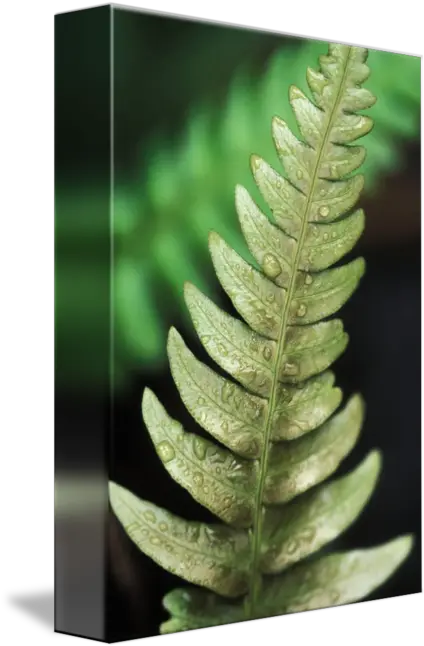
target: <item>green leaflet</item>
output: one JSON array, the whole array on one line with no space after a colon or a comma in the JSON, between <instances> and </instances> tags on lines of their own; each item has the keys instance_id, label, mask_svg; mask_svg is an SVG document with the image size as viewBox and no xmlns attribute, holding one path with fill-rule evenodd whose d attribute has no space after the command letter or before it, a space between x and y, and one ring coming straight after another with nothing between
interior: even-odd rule
<instances>
[{"instance_id":1,"label":"green leaflet","mask_svg":"<svg viewBox=\"0 0 424 646\"><path fill-rule=\"evenodd\" d=\"M360 600L367 596L390 576L408 555L412 546L412 539L408 536L403 536L376 548L332 554L295 567L285 575L268 578L262 592L262 606L258 618L322 608L350 603ZM164 598L164 606L173 617L161 625L161 633L168 633L241 621L246 618L240 605L223 602L216 596L197 589L175 589Z\"/></svg>"},{"instance_id":2,"label":"green leaflet","mask_svg":"<svg viewBox=\"0 0 424 646\"><path fill-rule=\"evenodd\" d=\"M347 347L348 337L340 319L326 319L338 311L356 288L364 272L364 260L358 259L336 268L330 268L352 248L364 228L364 213L353 209L364 182L360 175L349 176L365 159L364 147L350 144L369 132L373 122L359 111L374 105L374 96L359 86L368 78L367 51L361 48L330 44L327 56L320 56L320 71L308 69L307 78L314 102L296 87L290 88L290 99L302 139L297 138L281 118L273 119L273 140L286 176L279 174L258 156L252 156L252 170L258 187L272 214L262 212L245 188L236 187L236 207L243 232L257 266L250 265L218 234L210 233L209 246L217 277L243 321L222 311L194 285L186 284L183 292L195 329L208 355L230 378L222 376L195 358L175 329L170 329L167 349L173 378L186 408L211 439L189 432L170 416L153 392L145 389L142 406L143 417L158 454L169 474L224 523L210 524L183 520L111 482L110 499L115 514L138 547L168 570L213 592L194 589L172 591L163 601L171 616L161 629L162 633L352 602L364 597L389 577L411 549L411 537L403 537L374 549L322 556L317 552L345 531L363 510L376 485L381 459L376 450L348 475L326 483L355 445L363 423L364 407L361 397L355 394L339 411L342 395L329 368Z\"/></svg>"}]
</instances>

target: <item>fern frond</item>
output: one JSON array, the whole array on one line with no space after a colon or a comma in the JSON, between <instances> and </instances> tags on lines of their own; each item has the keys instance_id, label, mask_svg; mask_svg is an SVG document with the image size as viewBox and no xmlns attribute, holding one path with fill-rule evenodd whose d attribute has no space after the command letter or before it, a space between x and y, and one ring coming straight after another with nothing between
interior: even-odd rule
<instances>
[{"instance_id":1,"label":"fern frond","mask_svg":"<svg viewBox=\"0 0 424 646\"><path fill-rule=\"evenodd\" d=\"M151 389L145 389L142 406L143 417L158 454L169 474L222 522L213 524L188 521L137 497L116 483L109 484L112 508L133 542L165 569L210 592L195 588L170 592L164 603L172 618L160 628L164 633L345 603L362 599L388 578L408 554L412 543L408 535L373 549L323 555L318 552L348 528L361 513L376 485L380 468L380 453L374 450L349 474L326 483L355 445L362 425L364 411L361 396L355 395L339 410L342 395L329 368L346 349L348 336L340 319L329 319L354 292L364 272L363 258L336 268L330 268L352 248L364 228L364 213L353 209L363 187L362 175L351 175L365 160L365 148L352 143L372 130L372 120L361 112L375 103L374 95L361 85L369 77L366 49L330 44L327 56L319 56L320 71L308 68L307 79L313 102L296 85L290 88L290 101L301 138L296 137L285 121L275 116L272 122L274 145L286 175L281 174L256 154L252 158L252 175L273 216L267 218L244 187L236 188L236 207L243 233L257 267L251 265L214 231L209 237L209 246L217 277L242 319L228 315L191 283L185 286L185 298L195 329L208 355L229 377L222 376L195 358L175 328L168 335L168 352L173 378L187 410L212 439L188 432L170 416Z\"/></svg>"},{"instance_id":2,"label":"fern frond","mask_svg":"<svg viewBox=\"0 0 424 646\"><path fill-rule=\"evenodd\" d=\"M246 162L252 149L273 165L278 162L268 131L268 125L274 114L285 114L289 126L296 133L298 129L295 117L289 110L290 105L280 88L294 84L305 90L304 73L308 63L326 52L326 42L308 41L299 46L291 45L280 50L272 57L261 79L257 81L245 72L238 73L231 86L223 110L218 113L208 104L193 110L179 144L173 148L152 143L147 174L144 175L142 195L138 206L140 215L147 214L152 227L147 244L137 254L136 263L142 268L145 264L151 266L170 297L179 305L182 299L181 285L186 279L205 289L208 278L202 271L204 240L210 229L214 229L247 261L252 262L239 230L228 216L232 208L230 188L236 184L242 184L250 191L256 190ZM386 97L374 107L375 126L367 138L367 156L363 163L363 170L367 177L366 191L375 191L381 178L401 165L401 141L418 136L419 130L420 100L420 58L371 49L368 59L374 71L367 85L374 95ZM140 358L159 358L165 339L164 335L162 344L156 343L150 354L138 353ZM154 298L146 299L143 306L147 318L156 310ZM130 235L146 240L141 224Z\"/></svg>"}]
</instances>

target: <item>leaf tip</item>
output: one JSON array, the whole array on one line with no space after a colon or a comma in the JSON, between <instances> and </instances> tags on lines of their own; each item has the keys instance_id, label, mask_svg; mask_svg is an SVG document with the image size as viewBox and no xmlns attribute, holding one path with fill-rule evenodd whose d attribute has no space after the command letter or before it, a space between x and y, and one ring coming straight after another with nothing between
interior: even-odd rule
<instances>
[{"instance_id":1,"label":"leaf tip","mask_svg":"<svg viewBox=\"0 0 424 646\"><path fill-rule=\"evenodd\" d=\"M365 273L366 269L366 263L365 258L361 257L359 257L357 262L358 266L358 277L359 279L362 278Z\"/></svg>"},{"instance_id":2,"label":"leaf tip","mask_svg":"<svg viewBox=\"0 0 424 646\"><path fill-rule=\"evenodd\" d=\"M379 475L380 475L382 467L382 454L380 450L374 448L368 455L364 462L364 469L368 470L373 475L373 479L376 480Z\"/></svg>"},{"instance_id":3,"label":"leaf tip","mask_svg":"<svg viewBox=\"0 0 424 646\"><path fill-rule=\"evenodd\" d=\"M146 412L147 408L151 403L155 396L153 392L150 388L146 387L145 387L143 392L141 408L142 408L142 412L143 418L145 421Z\"/></svg>"},{"instance_id":4,"label":"leaf tip","mask_svg":"<svg viewBox=\"0 0 424 646\"><path fill-rule=\"evenodd\" d=\"M293 84L289 86L289 98L290 102L291 102L297 99L304 98L305 98L303 92L295 85Z\"/></svg>"},{"instance_id":5,"label":"leaf tip","mask_svg":"<svg viewBox=\"0 0 424 646\"><path fill-rule=\"evenodd\" d=\"M285 121L275 114L272 119L272 130L274 133L280 131L285 128L287 127L287 125Z\"/></svg>"},{"instance_id":6,"label":"leaf tip","mask_svg":"<svg viewBox=\"0 0 424 646\"><path fill-rule=\"evenodd\" d=\"M260 168L263 162L262 158L258 155L253 153L250 157L250 167L253 174Z\"/></svg>"},{"instance_id":7,"label":"leaf tip","mask_svg":"<svg viewBox=\"0 0 424 646\"><path fill-rule=\"evenodd\" d=\"M406 560L413 548L415 543L415 536L412 534L404 534L394 539L387 544L387 550L390 551L391 557L393 558L394 564L393 571L402 564L402 562Z\"/></svg>"},{"instance_id":8,"label":"leaf tip","mask_svg":"<svg viewBox=\"0 0 424 646\"><path fill-rule=\"evenodd\" d=\"M350 398L346 405L345 409L346 413L349 417L357 418L358 422L358 427L361 428L365 417L365 413L366 407L364 398L358 393L354 393Z\"/></svg>"},{"instance_id":9,"label":"leaf tip","mask_svg":"<svg viewBox=\"0 0 424 646\"><path fill-rule=\"evenodd\" d=\"M121 489L121 488L118 484L111 480L108 483L108 490L109 500L111 505L113 509L115 508L115 504L118 500Z\"/></svg>"},{"instance_id":10,"label":"leaf tip","mask_svg":"<svg viewBox=\"0 0 424 646\"><path fill-rule=\"evenodd\" d=\"M211 250L215 247L219 245L222 239L220 235L215 231L211 230L208 235L208 241L209 249Z\"/></svg>"},{"instance_id":11,"label":"leaf tip","mask_svg":"<svg viewBox=\"0 0 424 646\"><path fill-rule=\"evenodd\" d=\"M177 330L174 326L172 326L169 328L168 335L168 345L171 343L173 343L179 339L181 339L181 336Z\"/></svg>"}]
</instances>

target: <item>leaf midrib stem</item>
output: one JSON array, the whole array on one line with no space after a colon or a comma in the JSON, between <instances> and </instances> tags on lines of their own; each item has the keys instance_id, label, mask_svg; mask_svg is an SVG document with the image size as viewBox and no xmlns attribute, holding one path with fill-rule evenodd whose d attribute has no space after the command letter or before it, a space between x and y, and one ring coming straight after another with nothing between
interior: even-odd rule
<instances>
[{"instance_id":1,"label":"leaf midrib stem","mask_svg":"<svg viewBox=\"0 0 424 646\"><path fill-rule=\"evenodd\" d=\"M259 465L259 481L255 501L254 520L252 530L252 550L250 580L246 608L246 619L254 618L258 589L258 573L263 522L263 498L264 488L268 467L271 425L274 413L281 361L284 353L290 307L294 291L300 258L307 229L308 218L324 150L326 150L329 135L332 129L335 116L337 115L341 96L344 85L352 48L350 46L346 59L345 66L334 104L329 116L323 141L317 157L309 192L302 218L302 224L291 276L279 332L279 338L274 367L273 378L264 435L264 446Z\"/></svg>"}]
</instances>

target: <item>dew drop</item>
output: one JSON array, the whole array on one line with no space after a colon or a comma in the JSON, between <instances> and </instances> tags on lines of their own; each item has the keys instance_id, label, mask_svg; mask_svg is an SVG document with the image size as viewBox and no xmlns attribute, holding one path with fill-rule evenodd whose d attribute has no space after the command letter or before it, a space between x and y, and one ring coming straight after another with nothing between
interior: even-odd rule
<instances>
[{"instance_id":1,"label":"dew drop","mask_svg":"<svg viewBox=\"0 0 424 646\"><path fill-rule=\"evenodd\" d=\"M199 397L197 400L197 404L200 406L204 405L205 403L205 399L203 397Z\"/></svg>"},{"instance_id":2,"label":"dew drop","mask_svg":"<svg viewBox=\"0 0 424 646\"><path fill-rule=\"evenodd\" d=\"M228 430L228 423L225 421L224 420L221 424L221 429L225 434Z\"/></svg>"},{"instance_id":3,"label":"dew drop","mask_svg":"<svg viewBox=\"0 0 424 646\"><path fill-rule=\"evenodd\" d=\"M299 180L303 178L303 172L300 170L299 169L296 173L296 175Z\"/></svg>"},{"instance_id":4,"label":"dew drop","mask_svg":"<svg viewBox=\"0 0 424 646\"><path fill-rule=\"evenodd\" d=\"M194 483L198 486L200 486L203 484L204 480L203 475L199 472L198 472L194 474L193 479Z\"/></svg>"},{"instance_id":5,"label":"dew drop","mask_svg":"<svg viewBox=\"0 0 424 646\"><path fill-rule=\"evenodd\" d=\"M147 511L143 513L145 518L148 522L155 523L156 521L156 517L154 513L150 510Z\"/></svg>"},{"instance_id":6,"label":"dew drop","mask_svg":"<svg viewBox=\"0 0 424 646\"><path fill-rule=\"evenodd\" d=\"M333 231L332 236L333 239L337 237L337 233L335 231L334 233Z\"/></svg>"},{"instance_id":7,"label":"dew drop","mask_svg":"<svg viewBox=\"0 0 424 646\"><path fill-rule=\"evenodd\" d=\"M206 446L202 438L198 437L194 437L193 442L193 449L196 456L199 460L204 460L206 455Z\"/></svg>"},{"instance_id":8,"label":"dew drop","mask_svg":"<svg viewBox=\"0 0 424 646\"><path fill-rule=\"evenodd\" d=\"M210 493L209 492L209 487L205 486L203 489L203 492L206 494Z\"/></svg>"},{"instance_id":9,"label":"dew drop","mask_svg":"<svg viewBox=\"0 0 424 646\"><path fill-rule=\"evenodd\" d=\"M323 240L326 241L327 241L329 236L328 237L328 233L325 233L323 236Z\"/></svg>"},{"instance_id":10,"label":"dew drop","mask_svg":"<svg viewBox=\"0 0 424 646\"><path fill-rule=\"evenodd\" d=\"M277 189L281 189L282 188L282 184L281 180L277 180L276 185Z\"/></svg>"},{"instance_id":11,"label":"dew drop","mask_svg":"<svg viewBox=\"0 0 424 646\"><path fill-rule=\"evenodd\" d=\"M271 359L272 355L272 351L270 347L266 345L263 351L263 355L265 359L265 360L269 361Z\"/></svg>"},{"instance_id":12,"label":"dew drop","mask_svg":"<svg viewBox=\"0 0 424 646\"><path fill-rule=\"evenodd\" d=\"M270 253L268 253L264 256L262 265L264 273L271 279L275 278L281 273L282 269L280 264L276 256Z\"/></svg>"},{"instance_id":13,"label":"dew drop","mask_svg":"<svg viewBox=\"0 0 424 646\"><path fill-rule=\"evenodd\" d=\"M329 214L330 211L328 207L326 206L321 206L318 211L319 214L322 218L326 218Z\"/></svg>"},{"instance_id":14,"label":"dew drop","mask_svg":"<svg viewBox=\"0 0 424 646\"><path fill-rule=\"evenodd\" d=\"M309 285L312 284L313 280L311 275L309 274L308 273L305 277L305 284Z\"/></svg>"},{"instance_id":15,"label":"dew drop","mask_svg":"<svg viewBox=\"0 0 424 646\"><path fill-rule=\"evenodd\" d=\"M298 366L295 364L287 362L284 366L284 373L288 375L296 375L298 372Z\"/></svg>"},{"instance_id":16,"label":"dew drop","mask_svg":"<svg viewBox=\"0 0 424 646\"><path fill-rule=\"evenodd\" d=\"M162 521L159 525L159 529L163 532L169 531L168 530L168 524L163 522Z\"/></svg>"},{"instance_id":17,"label":"dew drop","mask_svg":"<svg viewBox=\"0 0 424 646\"><path fill-rule=\"evenodd\" d=\"M159 545L161 541L160 542L160 538L156 536L152 536L150 539L150 543L154 545Z\"/></svg>"},{"instance_id":18,"label":"dew drop","mask_svg":"<svg viewBox=\"0 0 424 646\"><path fill-rule=\"evenodd\" d=\"M171 444L166 440L159 443L157 449L159 456L164 463L171 461L175 456L175 452Z\"/></svg>"},{"instance_id":19,"label":"dew drop","mask_svg":"<svg viewBox=\"0 0 424 646\"><path fill-rule=\"evenodd\" d=\"M301 304L298 309L297 311L297 315L298 317L302 317L305 316L307 309L305 305L306 304Z\"/></svg>"}]
</instances>

